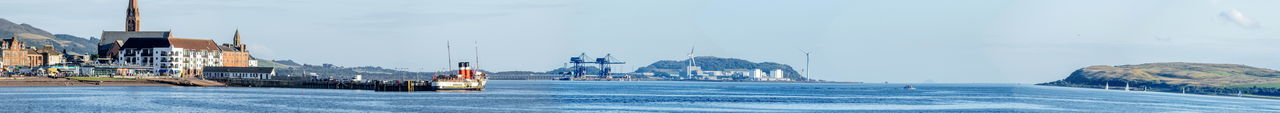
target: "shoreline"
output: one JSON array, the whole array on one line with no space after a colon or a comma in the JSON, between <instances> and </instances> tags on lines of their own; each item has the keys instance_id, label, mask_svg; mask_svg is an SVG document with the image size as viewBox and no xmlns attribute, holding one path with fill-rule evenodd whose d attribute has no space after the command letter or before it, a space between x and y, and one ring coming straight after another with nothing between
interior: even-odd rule
<instances>
[{"instance_id":1,"label":"shoreline","mask_svg":"<svg viewBox=\"0 0 1280 113\"><path fill-rule=\"evenodd\" d=\"M1210 96L1227 97L1246 98L1261 99L1276 100L1280 100L1280 97L1276 96L1255 95L1251 94L1243 94L1243 96L1225 95L1204 94L1196 93L1182 93L1178 92L1156 91L1132 91L1135 92L1152 92L1163 93L1176 94L1197 95ZM1089 87L1074 87L1070 86L1050 85L1046 85L1034 84L1037 86L1061 87L1068 88L1072 88L1093 89L1098 89L1110 91L1115 89L1108 89ZM1117 90L1120 91L1125 91L1123 90Z\"/></svg>"},{"instance_id":2,"label":"shoreline","mask_svg":"<svg viewBox=\"0 0 1280 113\"><path fill-rule=\"evenodd\" d=\"M638 81L672 81L693 82L773 82L794 83L866 83L864 82L852 82L830 81L733 81L729 81L705 80L635 80ZM504 81L613 81L611 80L501 80ZM632 82L630 81L616 81L619 82Z\"/></svg>"},{"instance_id":3,"label":"shoreline","mask_svg":"<svg viewBox=\"0 0 1280 113\"><path fill-rule=\"evenodd\" d=\"M165 83L164 80L77 80L65 78L33 77L0 77L0 87L152 87L175 86L192 86L192 85L168 83ZM671 81L694 82L745 82L768 83L830 83L853 84L861 84L864 82L850 82L828 81L747 81L725 80L545 80L548 81L614 81L618 82L641 81Z\"/></svg>"},{"instance_id":4,"label":"shoreline","mask_svg":"<svg viewBox=\"0 0 1280 113\"><path fill-rule=\"evenodd\" d=\"M181 86L178 85L154 82L143 80L72 80L63 78L59 79L40 77L5 77L5 79L0 79L0 87L117 87L140 86Z\"/></svg>"}]
</instances>

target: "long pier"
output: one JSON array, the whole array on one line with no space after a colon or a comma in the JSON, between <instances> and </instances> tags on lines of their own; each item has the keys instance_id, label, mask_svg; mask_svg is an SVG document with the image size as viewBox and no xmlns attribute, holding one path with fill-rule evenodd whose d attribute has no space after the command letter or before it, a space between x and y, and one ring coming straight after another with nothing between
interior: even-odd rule
<instances>
[{"instance_id":1,"label":"long pier","mask_svg":"<svg viewBox=\"0 0 1280 113\"><path fill-rule=\"evenodd\" d=\"M204 80L192 79L188 80L172 79L148 79L145 81L164 83L183 86L227 86L227 84L221 83L214 81Z\"/></svg>"},{"instance_id":2,"label":"long pier","mask_svg":"<svg viewBox=\"0 0 1280 113\"><path fill-rule=\"evenodd\" d=\"M301 80L272 80L250 79L207 79L224 83L230 86L259 87L270 87L293 88L309 88L332 89L352 89L363 90L386 91L401 91L405 92L420 91L435 91L434 87L430 87L430 82L424 81L414 81L410 80L400 81L385 81L375 80L368 82L342 81Z\"/></svg>"}]
</instances>

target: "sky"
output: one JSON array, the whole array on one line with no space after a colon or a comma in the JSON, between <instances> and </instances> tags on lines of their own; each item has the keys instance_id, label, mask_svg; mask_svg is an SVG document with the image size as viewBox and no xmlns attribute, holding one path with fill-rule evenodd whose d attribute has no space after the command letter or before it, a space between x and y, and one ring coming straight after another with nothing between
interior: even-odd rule
<instances>
[{"instance_id":1,"label":"sky","mask_svg":"<svg viewBox=\"0 0 1280 113\"><path fill-rule=\"evenodd\" d=\"M595 58L609 54L629 64L615 66L616 71L627 72L660 60L685 60L690 49L696 46L694 55L739 58L757 62L776 62L811 71L811 78L840 81L883 82L998 83L1032 83L1047 82L1064 78L1074 70L1091 65L1119 65L1161 62L1188 62L1240 64L1280 70L1280 35L1272 23L1280 22L1279 1L1269 0L894 0L483 0L377 0L140 0L142 30L153 31L173 30L175 37L210 39L228 44L235 30L240 30L253 55L262 59L289 59L308 64L328 63L345 66L378 66L408 70L435 71L448 66L445 43L451 42L454 61L479 61L482 68L499 71L545 71L563 66L569 57L585 53ZM56 34L69 34L82 37L100 37L102 31L122 31L127 0L0 0L0 17L19 23L26 23ZM810 68L805 68L805 57L802 51L813 51Z\"/></svg>"}]
</instances>

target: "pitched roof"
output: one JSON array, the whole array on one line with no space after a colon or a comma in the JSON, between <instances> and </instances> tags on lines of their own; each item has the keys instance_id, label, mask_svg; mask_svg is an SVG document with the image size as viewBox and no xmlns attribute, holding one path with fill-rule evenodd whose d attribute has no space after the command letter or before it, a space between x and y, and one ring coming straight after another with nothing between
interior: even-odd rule
<instances>
[{"instance_id":1,"label":"pitched roof","mask_svg":"<svg viewBox=\"0 0 1280 113\"><path fill-rule=\"evenodd\" d=\"M232 47L227 46L223 45L224 46L218 46L218 48L224 51L234 51L236 50Z\"/></svg>"},{"instance_id":2,"label":"pitched roof","mask_svg":"<svg viewBox=\"0 0 1280 113\"><path fill-rule=\"evenodd\" d=\"M125 42L124 46L120 48L153 48L164 47L181 48L191 50L214 51L218 51L220 50L213 40L201 39L177 38L132 38Z\"/></svg>"},{"instance_id":3,"label":"pitched roof","mask_svg":"<svg viewBox=\"0 0 1280 113\"><path fill-rule=\"evenodd\" d=\"M56 48L50 47L42 47L44 48L39 48L35 51L38 53L48 53L50 55L60 55L64 54L60 51L56 50Z\"/></svg>"},{"instance_id":4,"label":"pitched roof","mask_svg":"<svg viewBox=\"0 0 1280 113\"><path fill-rule=\"evenodd\" d=\"M215 51L219 51L218 45L212 40L204 39L200 39L178 38L169 38L169 43L173 45L171 46L175 48L180 48L192 50Z\"/></svg>"},{"instance_id":5,"label":"pitched roof","mask_svg":"<svg viewBox=\"0 0 1280 113\"><path fill-rule=\"evenodd\" d=\"M220 46L217 46L223 51L230 51L239 52L243 52L243 50L238 49L235 47L224 45Z\"/></svg>"},{"instance_id":6,"label":"pitched roof","mask_svg":"<svg viewBox=\"0 0 1280 113\"><path fill-rule=\"evenodd\" d=\"M169 42L168 39L164 38L133 38L135 39L131 39L127 40L121 48L148 48L167 47L171 47Z\"/></svg>"},{"instance_id":7,"label":"pitched roof","mask_svg":"<svg viewBox=\"0 0 1280 113\"><path fill-rule=\"evenodd\" d=\"M99 46L108 44L114 42L118 40L123 41L134 38L168 38L170 35L170 31L140 31L136 32L120 31L103 31L102 38L98 44Z\"/></svg>"},{"instance_id":8,"label":"pitched roof","mask_svg":"<svg viewBox=\"0 0 1280 113\"><path fill-rule=\"evenodd\" d=\"M230 67L210 66L205 66L207 67L203 67L203 72L234 72L253 73L270 73L275 69L272 67Z\"/></svg>"}]
</instances>

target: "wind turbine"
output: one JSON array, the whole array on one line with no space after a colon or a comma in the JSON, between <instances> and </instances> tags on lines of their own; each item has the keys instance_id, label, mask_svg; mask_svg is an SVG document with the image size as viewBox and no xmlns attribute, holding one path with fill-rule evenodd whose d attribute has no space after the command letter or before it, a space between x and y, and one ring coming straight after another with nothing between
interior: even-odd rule
<instances>
[{"instance_id":1,"label":"wind turbine","mask_svg":"<svg viewBox=\"0 0 1280 113\"><path fill-rule=\"evenodd\" d=\"M696 48L696 46L692 47L691 48L691 49L689 53L688 52L688 56L690 61L689 66L696 66L695 61L694 51Z\"/></svg>"},{"instance_id":2,"label":"wind turbine","mask_svg":"<svg viewBox=\"0 0 1280 113\"><path fill-rule=\"evenodd\" d=\"M689 53L688 52L689 62L689 66L686 67L686 73L685 77L693 77L693 75L696 75L692 70L693 67L696 66L696 62L694 54L694 50L696 49L696 46L692 46Z\"/></svg>"},{"instance_id":3,"label":"wind turbine","mask_svg":"<svg viewBox=\"0 0 1280 113\"><path fill-rule=\"evenodd\" d=\"M802 71L804 71L804 75L801 76L801 78L806 78L805 76L809 75L809 71L811 70L810 65L810 56L812 52L806 51L802 49L800 51L804 53L806 57L806 68Z\"/></svg>"}]
</instances>

